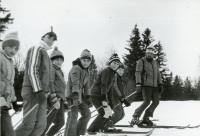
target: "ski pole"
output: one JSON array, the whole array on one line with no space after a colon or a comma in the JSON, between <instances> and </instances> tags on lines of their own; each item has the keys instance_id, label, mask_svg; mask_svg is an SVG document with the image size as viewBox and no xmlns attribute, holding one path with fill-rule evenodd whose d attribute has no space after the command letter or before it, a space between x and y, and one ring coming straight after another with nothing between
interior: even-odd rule
<instances>
[{"instance_id":1,"label":"ski pole","mask_svg":"<svg viewBox=\"0 0 200 136\"><path fill-rule=\"evenodd\" d=\"M55 108L56 107L53 107L49 113L48 113L46 117L48 117ZM60 98L56 101L60 101L61 98ZM55 105L57 102L53 105L54 106L55 106Z\"/></svg>"},{"instance_id":2,"label":"ski pole","mask_svg":"<svg viewBox=\"0 0 200 136\"><path fill-rule=\"evenodd\" d=\"M39 104L36 104L24 117L14 125L14 127L18 124L20 124L18 123L22 120L32 112Z\"/></svg>"},{"instance_id":3,"label":"ski pole","mask_svg":"<svg viewBox=\"0 0 200 136\"><path fill-rule=\"evenodd\" d=\"M100 107L91 112L91 114L96 111L97 111L101 108L103 108L103 106L100 106Z\"/></svg>"},{"instance_id":4,"label":"ski pole","mask_svg":"<svg viewBox=\"0 0 200 136\"><path fill-rule=\"evenodd\" d=\"M11 116L12 117L18 112L14 112Z\"/></svg>"},{"instance_id":5,"label":"ski pole","mask_svg":"<svg viewBox=\"0 0 200 136\"><path fill-rule=\"evenodd\" d=\"M113 109L114 109L121 104L119 103L116 105L115 105ZM98 114L95 115L90 118L90 119L98 115Z\"/></svg>"},{"instance_id":6,"label":"ski pole","mask_svg":"<svg viewBox=\"0 0 200 136\"><path fill-rule=\"evenodd\" d=\"M22 111L17 111L16 113L16 111L10 116L12 117L16 114ZM20 106L24 105L23 104L23 103L19 105Z\"/></svg>"}]
</instances>

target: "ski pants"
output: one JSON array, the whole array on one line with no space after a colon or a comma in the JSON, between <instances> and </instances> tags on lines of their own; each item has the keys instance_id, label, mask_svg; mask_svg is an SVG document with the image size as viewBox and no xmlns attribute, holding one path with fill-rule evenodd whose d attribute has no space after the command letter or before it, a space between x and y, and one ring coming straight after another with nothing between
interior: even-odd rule
<instances>
[{"instance_id":1,"label":"ski pants","mask_svg":"<svg viewBox=\"0 0 200 136\"><path fill-rule=\"evenodd\" d=\"M53 136L64 126L65 120L65 115L64 117L65 110L64 106L64 102L61 98L60 103L60 108L58 109L56 109L52 107L52 108L48 110L47 115L48 115L47 120L47 124L46 128L44 132L41 136L44 136L46 132L46 136ZM49 130L49 128L52 123L54 124ZM48 129L48 133L47 131Z\"/></svg>"},{"instance_id":2,"label":"ski pants","mask_svg":"<svg viewBox=\"0 0 200 136\"><path fill-rule=\"evenodd\" d=\"M74 136L85 135L86 129L87 129L87 125L91 117L91 113L89 108L85 100L83 99L82 98L82 103L77 106L73 106L71 107L71 111L68 112L68 116L65 130L64 136ZM72 99L69 99L67 100L69 104L70 105L74 104L73 103ZM80 112L81 116L77 122L78 115L78 112Z\"/></svg>"},{"instance_id":3,"label":"ski pants","mask_svg":"<svg viewBox=\"0 0 200 136\"><path fill-rule=\"evenodd\" d=\"M121 101L116 97L114 97L113 99L113 103L114 107L113 110L114 114L113 112L111 119L114 123L115 124L121 120L121 118L122 120L125 115L124 109L123 109ZM119 105L116 107L115 107L118 103Z\"/></svg>"},{"instance_id":4,"label":"ski pants","mask_svg":"<svg viewBox=\"0 0 200 136\"><path fill-rule=\"evenodd\" d=\"M0 132L1 132L0 136L15 136L15 134L12 123L11 118L11 116L9 114L9 109L5 106L1 107L1 112L0 112L1 114L0 121L1 119L0 123L1 121L1 126L0 130L1 128Z\"/></svg>"},{"instance_id":5,"label":"ski pants","mask_svg":"<svg viewBox=\"0 0 200 136\"><path fill-rule=\"evenodd\" d=\"M98 132L101 128L102 130L103 125L108 121L108 119L103 117L105 113L104 109L103 108L99 108L101 109L98 109L98 115L91 124L87 130L89 132ZM92 102L94 106L96 109L102 106L102 98L100 97L92 96L91 99L92 97Z\"/></svg>"},{"instance_id":6,"label":"ski pants","mask_svg":"<svg viewBox=\"0 0 200 136\"><path fill-rule=\"evenodd\" d=\"M23 116L28 115L24 118L21 124L16 128L15 133L16 131L16 136L40 136L45 130L47 122L46 117L47 102L43 102L45 103L42 105L37 106L34 110L27 115L27 113L37 104L38 104L36 95L32 87L23 87L22 90L23 106Z\"/></svg>"},{"instance_id":7,"label":"ski pants","mask_svg":"<svg viewBox=\"0 0 200 136\"><path fill-rule=\"evenodd\" d=\"M146 109L145 113L143 118L153 117L153 114L156 108L159 104L159 93L157 87L150 87L144 86L142 90L143 99L143 103L136 109L134 115L132 116L135 116L140 117L144 110ZM152 103L150 102L152 101ZM151 106L150 104L151 103Z\"/></svg>"}]
</instances>

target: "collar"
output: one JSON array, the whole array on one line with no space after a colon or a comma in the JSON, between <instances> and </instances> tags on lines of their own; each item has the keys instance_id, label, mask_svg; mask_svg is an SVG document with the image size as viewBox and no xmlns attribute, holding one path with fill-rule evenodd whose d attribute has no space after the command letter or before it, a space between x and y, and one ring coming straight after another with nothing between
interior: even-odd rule
<instances>
[{"instance_id":1,"label":"collar","mask_svg":"<svg viewBox=\"0 0 200 136\"><path fill-rule=\"evenodd\" d=\"M61 68L60 68L54 64L53 63L53 67L57 70L61 70Z\"/></svg>"},{"instance_id":2,"label":"collar","mask_svg":"<svg viewBox=\"0 0 200 136\"><path fill-rule=\"evenodd\" d=\"M2 49L0 49L0 53L1 53L7 58L11 60L12 60L12 57L8 56L4 50Z\"/></svg>"},{"instance_id":3,"label":"collar","mask_svg":"<svg viewBox=\"0 0 200 136\"><path fill-rule=\"evenodd\" d=\"M39 43L39 47L40 46L46 50L48 50L52 48L46 44L42 39Z\"/></svg>"}]
</instances>

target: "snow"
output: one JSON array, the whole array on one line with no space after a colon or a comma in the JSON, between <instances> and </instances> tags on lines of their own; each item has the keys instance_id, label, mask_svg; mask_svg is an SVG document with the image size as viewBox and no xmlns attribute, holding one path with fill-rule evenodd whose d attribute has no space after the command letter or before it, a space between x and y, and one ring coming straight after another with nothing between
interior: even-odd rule
<instances>
[{"instance_id":1,"label":"snow","mask_svg":"<svg viewBox=\"0 0 200 136\"><path fill-rule=\"evenodd\" d=\"M182 126L190 124L192 126L200 124L200 101L161 101L159 105L155 111L153 120L154 119L159 119L159 121L155 121L154 123L158 125L180 125ZM154 131L151 136L200 136L200 128L191 129L187 128L185 129L154 129ZM116 124L124 124L122 125L128 124L128 123L132 118L132 113L133 115L135 109L142 103L140 102L133 102L130 107L126 107L125 110L125 117L119 122ZM22 117L22 112L12 117L13 125L15 125ZM147 131L147 129L139 128L135 127L131 130L140 131ZM94 119L93 117L89 122L90 125ZM93 112L92 116L96 114L97 114L97 112ZM10 115L15 111L11 110ZM94 111L94 107L89 110ZM66 120L67 118L67 113L66 115ZM126 130L125 128L122 129Z\"/></svg>"}]
</instances>

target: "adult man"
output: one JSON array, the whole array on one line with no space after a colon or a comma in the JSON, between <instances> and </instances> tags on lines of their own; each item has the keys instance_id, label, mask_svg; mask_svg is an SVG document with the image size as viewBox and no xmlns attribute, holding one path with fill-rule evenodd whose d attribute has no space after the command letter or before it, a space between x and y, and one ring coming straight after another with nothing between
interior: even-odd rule
<instances>
[{"instance_id":1,"label":"adult man","mask_svg":"<svg viewBox=\"0 0 200 136\"><path fill-rule=\"evenodd\" d=\"M154 111L159 104L159 97L163 90L162 82L159 70L159 66L157 62L154 58L154 55L156 51L154 47L155 46L149 46L147 47L146 52L146 56L137 61L135 76L136 74L136 90L137 92L141 92L142 90L143 99L143 103L135 110L132 121L131 122L132 125L142 125L146 124L147 126L151 126L154 124L153 123L150 119L149 121L149 117L153 117L153 115ZM139 121L139 119L144 110L145 110L145 113L142 121ZM150 105L151 100L152 100L152 104Z\"/></svg>"}]
</instances>

